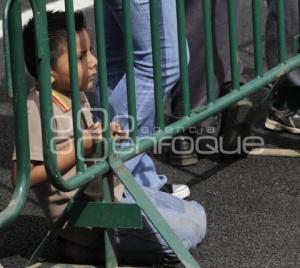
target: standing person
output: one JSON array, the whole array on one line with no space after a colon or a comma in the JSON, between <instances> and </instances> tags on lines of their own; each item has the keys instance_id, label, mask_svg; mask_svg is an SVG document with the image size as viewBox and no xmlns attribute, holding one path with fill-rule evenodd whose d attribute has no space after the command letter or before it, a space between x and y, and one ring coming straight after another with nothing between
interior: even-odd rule
<instances>
[{"instance_id":1,"label":"standing person","mask_svg":"<svg viewBox=\"0 0 300 268\"><path fill-rule=\"evenodd\" d=\"M206 92L205 69L205 56L204 39L203 18L202 1L196 0L186 0L186 20L187 34L190 52L189 74L191 94L191 108L207 104ZM212 7L213 44L214 54L214 67L216 91L215 96L217 97L225 94L229 92L231 85L231 76L230 53L228 24L227 7L227 1L219 0L212 0ZM246 136L250 131L250 120L249 116L252 109L252 104L248 99L244 99L231 107L223 113L221 127L221 135L224 139L223 144L224 149L231 150L236 149L236 141L238 136ZM214 116L199 124L194 128L189 129L194 138L199 136L212 135L217 137L219 132L219 120L218 116ZM177 154L170 153L170 160L171 164L182 166L194 164L198 162L198 157L196 153ZM180 85L178 84L173 92L171 107L172 117L174 121L182 116ZM180 151L190 151L190 139L184 135L176 138L175 147ZM237 1L237 14L240 15L240 1ZM245 81L241 74L240 80L242 85ZM240 120L239 114L245 114L243 120ZM242 74L242 65L240 65L240 71Z\"/></svg>"},{"instance_id":2,"label":"standing person","mask_svg":"<svg viewBox=\"0 0 300 268\"><path fill-rule=\"evenodd\" d=\"M300 69L298 68L281 78L274 86L274 93L272 97L271 103L265 122L265 127L268 129L278 131L286 131L291 133L300 134L300 101L299 103L300 96L299 92L300 82ZM276 1L274 0L267 0L268 7L268 11L266 25L266 34L265 51L268 68L271 68L278 64L277 18ZM299 25L298 0L290 0L288 1L284 1L285 7L285 18L287 43L287 52L288 56L293 56L293 40L299 33ZM297 48L299 53L299 47Z\"/></svg>"},{"instance_id":3,"label":"standing person","mask_svg":"<svg viewBox=\"0 0 300 268\"><path fill-rule=\"evenodd\" d=\"M155 112L154 95L154 84L152 55L149 0L130 0L131 8L134 59L134 74L136 93L137 125L137 129L138 137L147 136L153 133ZM128 113L124 49L124 34L123 19L122 0L106 0L105 7L106 43L108 74L108 81L110 92L111 117L118 117L124 129L128 130L128 121L126 117ZM172 89L178 80L180 75L179 64L176 7L176 1L172 0L159 0L159 17L160 33L162 87L165 95ZM142 154L125 163L136 178L139 184L155 189L159 189L172 193L176 196L182 198L187 197L190 193L188 186L179 184L166 184L167 179L166 176L157 174L153 161L147 154ZM99 90L96 90L96 103L99 99Z\"/></svg>"}]
</instances>

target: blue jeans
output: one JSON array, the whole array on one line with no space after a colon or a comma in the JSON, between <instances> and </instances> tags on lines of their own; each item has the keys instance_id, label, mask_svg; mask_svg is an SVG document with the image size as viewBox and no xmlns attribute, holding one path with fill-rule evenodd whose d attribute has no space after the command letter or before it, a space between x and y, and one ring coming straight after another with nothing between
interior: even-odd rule
<instances>
[{"instance_id":1,"label":"blue jeans","mask_svg":"<svg viewBox=\"0 0 300 268\"><path fill-rule=\"evenodd\" d=\"M147 217L143 215L143 229L116 229L116 246L118 261L120 264L124 264L138 266L146 266L154 264L169 264L179 261L172 250L163 239L157 230L153 226ZM206 214L203 207L198 203L194 201L188 201L179 199L169 194L156 190L150 189L146 187L142 187L142 189L158 210L162 216L179 239L187 249L195 248L203 239L206 233L207 222L206 218ZM104 254L103 233L101 229L94 229L93 240L88 244L83 245L87 249L84 254L82 249L76 256L79 260L82 256L85 260L80 262L87 262L104 261ZM128 196L120 201L123 203L134 203L133 197Z\"/></svg>"},{"instance_id":2,"label":"blue jeans","mask_svg":"<svg viewBox=\"0 0 300 268\"><path fill-rule=\"evenodd\" d=\"M146 187L142 187L142 189L167 222L178 238L188 250L194 248L201 243L206 233L207 222L205 210L200 204L194 201L188 201L179 199L169 194L156 190L150 189ZM116 245L118 253L118 257L121 263L139 264L168 263L172 263L177 261L177 257L158 232L151 224L147 217L143 217L143 229L139 230L125 229L120 229L116 230ZM121 203L134 203L134 200L130 196L123 199Z\"/></svg>"},{"instance_id":3,"label":"blue jeans","mask_svg":"<svg viewBox=\"0 0 300 268\"><path fill-rule=\"evenodd\" d=\"M138 137L147 136L153 132L155 111L154 110L154 83L152 57L149 0L131 0L131 7L132 25L134 56L134 75L136 91L137 127ZM126 77L124 66L124 44L123 21L122 0L106 0L105 5L106 43L109 88L110 92L110 106L111 118L119 118L124 129L128 131L128 126L127 113L128 115L127 100ZM179 66L176 9L176 1L172 0L159 0L160 12L160 17L159 21L160 31L162 78L164 94L167 94L174 86L179 78L180 73ZM132 172L139 184L156 189L160 189L167 179L157 175L153 162L149 156L142 154L127 162L126 165ZM99 93L96 89L96 101L99 100Z\"/></svg>"}]
</instances>

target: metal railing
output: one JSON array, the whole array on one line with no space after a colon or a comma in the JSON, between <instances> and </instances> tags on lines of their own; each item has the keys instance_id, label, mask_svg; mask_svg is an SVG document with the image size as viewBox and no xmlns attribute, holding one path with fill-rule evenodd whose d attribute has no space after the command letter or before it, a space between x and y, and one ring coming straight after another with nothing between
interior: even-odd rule
<instances>
[{"instance_id":1,"label":"metal railing","mask_svg":"<svg viewBox=\"0 0 300 268\"><path fill-rule=\"evenodd\" d=\"M107 159L87 168L84 167L84 161L80 158L76 159L77 174L68 180L63 180L57 165L56 153L50 150L51 146L50 142L54 136L51 126L51 120L53 113L51 102L50 62L49 54L46 9L45 0L30 0L34 16L36 36L35 40L38 63L38 76L40 92L44 161L48 175L54 186L63 191L69 191L80 187L92 181L95 177L102 176L108 185L105 195L107 200L111 200L108 175L110 171L115 173L135 199L137 204L145 213L186 267L200 267L173 233L170 228L134 181L131 174L124 166L124 162L143 152L150 149L165 136L175 135L183 128L187 128L206 119L265 86L285 74L300 66L300 57L299 53L287 60L285 29L284 0L277 0L278 26L278 49L279 61L277 66L271 70L263 71L263 55L261 35L261 13L259 0L252 0L253 29L255 73L255 78L241 87L239 73L236 4L236 0L228 0L228 6L232 84L232 90L226 95L220 98L216 98L216 87L213 74L214 66L213 53L211 0L203 0L203 25L205 37L205 67L208 101L207 105L191 109L189 91L188 68L185 28L185 13L184 0L174 0L177 4L179 51L183 112L183 118L169 125L167 133L163 110L163 93L161 73L159 29L158 20L158 0L150 0L150 14L152 34L153 62L155 105L155 122L159 130L153 134L151 139L137 140L136 124L130 125L130 136L134 142L131 146L133 150L129 153L116 154L112 149L113 140L108 127L110 120L108 116L104 117L102 123L105 130L103 137L109 141L109 153ZM20 0L5 0L3 19L7 85L9 92L13 97L16 133L17 177L15 190L11 201L6 209L0 213L0 229L17 218L24 206L28 195L30 172L26 95L24 61ZM103 0L94 0L94 7L97 54L99 65L98 75L101 101L101 108L108 111L109 107L105 44ZM135 87L133 69L133 49L131 27L130 0L123 0L126 69L128 104L128 115L136 121ZM73 1L65 0L67 24L69 61L71 77L73 118L75 118L80 110L76 56ZM111 231L106 231L107 255L110 267L116 266L116 259L112 248ZM73 120L74 126L74 143L76 147L76 155L83 155L83 147L80 141L82 135L81 130L76 127L77 120ZM41 248L62 223L60 219L54 228L46 237L34 255L35 258Z\"/></svg>"}]
</instances>

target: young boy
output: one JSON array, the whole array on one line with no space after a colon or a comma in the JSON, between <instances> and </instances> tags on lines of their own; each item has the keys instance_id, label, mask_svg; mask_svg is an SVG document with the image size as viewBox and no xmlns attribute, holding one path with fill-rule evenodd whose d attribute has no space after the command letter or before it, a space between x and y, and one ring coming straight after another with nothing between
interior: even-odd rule
<instances>
[{"instance_id":1,"label":"young boy","mask_svg":"<svg viewBox=\"0 0 300 268\"><path fill-rule=\"evenodd\" d=\"M53 120L55 131L58 167L66 180L75 174L75 151L73 143L72 110L70 96L70 79L68 59L65 18L65 12L47 12L48 24L51 72L53 110L54 116ZM28 100L28 114L31 168L31 184L44 211L51 224L55 222L76 192L61 192L53 186L48 178L43 161L40 110L39 103L38 80L37 86L30 94ZM84 15L78 11L75 15L75 23L79 87L81 92L82 120L85 156L91 155L96 141L101 138L101 124L93 122L89 104L84 92L92 87L96 73L97 60L91 50L91 41L85 25ZM145 192L154 203L174 231L188 248L196 246L204 237L206 230L206 215L201 205L195 202L189 202L178 199L168 194L143 188ZM120 263L133 264L170 263L177 261L176 256L149 222L147 218L143 217L144 226L142 230L116 230L116 246ZM66 224L59 233L60 240L63 241L63 256L67 258L72 262L82 263L103 261L103 233L101 229L81 228L76 228ZM35 51L33 42L34 38L34 23L31 19L23 30L26 66L30 74L37 80ZM82 195L84 199L93 200L101 200L100 182L96 180L88 185ZM117 185L115 191L116 198L122 202L133 202L131 197L123 198L123 189L121 185ZM120 128L116 123L112 129L113 134L118 134ZM13 182L15 178L16 164L14 161L13 172Z\"/></svg>"}]
</instances>

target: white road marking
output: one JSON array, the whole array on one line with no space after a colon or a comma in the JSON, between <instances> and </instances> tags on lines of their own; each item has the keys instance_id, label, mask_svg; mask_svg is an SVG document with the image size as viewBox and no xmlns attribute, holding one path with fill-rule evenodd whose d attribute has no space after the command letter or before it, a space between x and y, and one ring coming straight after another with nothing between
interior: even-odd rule
<instances>
[{"instance_id":1,"label":"white road marking","mask_svg":"<svg viewBox=\"0 0 300 268\"><path fill-rule=\"evenodd\" d=\"M94 1L92 0L73 0L75 10L83 10L92 6L93 6ZM64 2L63 0L60 0L53 2L46 5L47 10L53 10L55 11L60 10L64 10ZM31 9L30 9L23 12L22 13L22 23L23 25L27 23L29 19L33 16L32 11ZM3 38L3 23L1 19L0 22L0 38Z\"/></svg>"}]
</instances>

